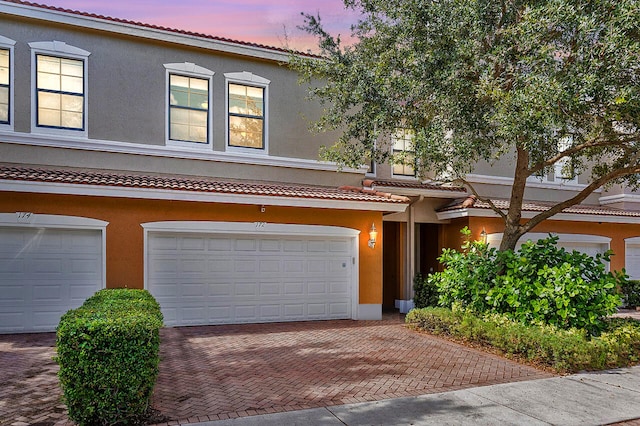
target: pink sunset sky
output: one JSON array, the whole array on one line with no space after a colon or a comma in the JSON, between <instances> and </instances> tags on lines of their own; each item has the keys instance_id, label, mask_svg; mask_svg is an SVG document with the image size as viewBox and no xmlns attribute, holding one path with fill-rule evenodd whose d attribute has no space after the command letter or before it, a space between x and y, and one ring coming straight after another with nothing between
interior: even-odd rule
<instances>
[{"instance_id":1,"label":"pink sunset sky","mask_svg":"<svg viewBox=\"0 0 640 426\"><path fill-rule=\"evenodd\" d=\"M315 40L296 27L303 24L302 12L315 14L319 12L325 29L332 35L340 34L343 41L349 40L351 24L356 23L358 15L352 10L345 9L343 0L319 0L311 1L289 0L143 0L93 0L31 0L37 3L174 28L198 32L242 41L259 43L276 47L285 47L288 38L288 47L301 51L316 50L317 44Z\"/></svg>"}]
</instances>

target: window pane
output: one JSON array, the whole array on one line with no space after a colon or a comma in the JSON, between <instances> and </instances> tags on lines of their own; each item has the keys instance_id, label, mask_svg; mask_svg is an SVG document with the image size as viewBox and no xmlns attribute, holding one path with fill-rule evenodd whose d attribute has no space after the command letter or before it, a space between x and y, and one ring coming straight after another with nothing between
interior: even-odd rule
<instances>
[{"instance_id":1,"label":"window pane","mask_svg":"<svg viewBox=\"0 0 640 426\"><path fill-rule=\"evenodd\" d=\"M46 108L38 107L38 125L60 127L60 111L58 110L44 109Z\"/></svg>"},{"instance_id":2,"label":"window pane","mask_svg":"<svg viewBox=\"0 0 640 426\"><path fill-rule=\"evenodd\" d=\"M61 58L61 69L60 74L68 76L73 76L83 78L83 65L82 61L78 60L67 59Z\"/></svg>"},{"instance_id":3,"label":"window pane","mask_svg":"<svg viewBox=\"0 0 640 426\"><path fill-rule=\"evenodd\" d=\"M187 106L188 104L188 93L185 91L175 90L172 88L170 95L170 105Z\"/></svg>"},{"instance_id":4,"label":"window pane","mask_svg":"<svg viewBox=\"0 0 640 426\"><path fill-rule=\"evenodd\" d=\"M191 89L195 91L208 92L208 80L196 78L191 78L190 81Z\"/></svg>"},{"instance_id":5,"label":"window pane","mask_svg":"<svg viewBox=\"0 0 640 426\"><path fill-rule=\"evenodd\" d=\"M38 72L37 79L37 88L40 89L60 91L60 76L56 74L52 74L40 72Z\"/></svg>"},{"instance_id":6,"label":"window pane","mask_svg":"<svg viewBox=\"0 0 640 426\"><path fill-rule=\"evenodd\" d=\"M173 140L180 140L187 141L189 136L189 126L185 124L172 123L170 126L171 138Z\"/></svg>"},{"instance_id":7,"label":"window pane","mask_svg":"<svg viewBox=\"0 0 640 426\"><path fill-rule=\"evenodd\" d=\"M256 100L262 100L263 98L263 93L264 89L260 88L252 87L247 87L247 96Z\"/></svg>"},{"instance_id":8,"label":"window pane","mask_svg":"<svg viewBox=\"0 0 640 426\"><path fill-rule=\"evenodd\" d=\"M179 108L171 108L171 123L175 123L188 125L189 121L189 119L188 110L186 110Z\"/></svg>"},{"instance_id":9,"label":"window pane","mask_svg":"<svg viewBox=\"0 0 640 426\"><path fill-rule=\"evenodd\" d=\"M191 126L190 128L189 141L200 143L206 143L207 141L206 135L207 131L206 127L195 126Z\"/></svg>"},{"instance_id":10,"label":"window pane","mask_svg":"<svg viewBox=\"0 0 640 426\"><path fill-rule=\"evenodd\" d=\"M8 123L9 117L8 113L9 87L0 87L0 122Z\"/></svg>"},{"instance_id":11,"label":"window pane","mask_svg":"<svg viewBox=\"0 0 640 426\"><path fill-rule=\"evenodd\" d=\"M233 146L237 146L257 148L263 148L263 122L261 119L257 119L242 117L237 117L231 116L229 119L230 132L229 139L229 144Z\"/></svg>"},{"instance_id":12,"label":"window pane","mask_svg":"<svg viewBox=\"0 0 640 426\"><path fill-rule=\"evenodd\" d=\"M173 75L170 75L170 85L173 87L185 89L185 90L189 88L189 78L184 76L175 75L171 74Z\"/></svg>"},{"instance_id":13,"label":"window pane","mask_svg":"<svg viewBox=\"0 0 640 426\"><path fill-rule=\"evenodd\" d=\"M171 108L171 112L170 135L168 139L202 143L207 143L207 125L208 115L207 111L197 111L179 108Z\"/></svg>"},{"instance_id":14,"label":"window pane","mask_svg":"<svg viewBox=\"0 0 640 426\"><path fill-rule=\"evenodd\" d=\"M57 93L39 92L38 95L38 104L39 108L50 109L54 109L59 110L61 107L61 95Z\"/></svg>"},{"instance_id":15,"label":"window pane","mask_svg":"<svg viewBox=\"0 0 640 426\"><path fill-rule=\"evenodd\" d=\"M61 95L61 109L66 111L73 112L77 112L82 113L83 109L83 96L65 95Z\"/></svg>"},{"instance_id":16,"label":"window pane","mask_svg":"<svg viewBox=\"0 0 640 426\"><path fill-rule=\"evenodd\" d=\"M207 109L208 107L208 96L206 93L202 94L198 93L192 93L191 96L189 106L193 108L202 109Z\"/></svg>"},{"instance_id":17,"label":"window pane","mask_svg":"<svg viewBox=\"0 0 640 426\"><path fill-rule=\"evenodd\" d=\"M83 81L82 77L77 77L61 76L61 91L81 94L84 92Z\"/></svg>"},{"instance_id":18,"label":"window pane","mask_svg":"<svg viewBox=\"0 0 640 426\"><path fill-rule=\"evenodd\" d=\"M82 113L70 112L66 111L62 111L61 116L61 126L67 128L82 129Z\"/></svg>"},{"instance_id":19,"label":"window pane","mask_svg":"<svg viewBox=\"0 0 640 426\"><path fill-rule=\"evenodd\" d=\"M0 84L9 85L9 51L5 49L0 49Z\"/></svg>"},{"instance_id":20,"label":"window pane","mask_svg":"<svg viewBox=\"0 0 640 426\"><path fill-rule=\"evenodd\" d=\"M189 111L189 121L191 125L198 126L202 126L206 127L207 125L207 113L203 111Z\"/></svg>"},{"instance_id":21,"label":"window pane","mask_svg":"<svg viewBox=\"0 0 640 426\"><path fill-rule=\"evenodd\" d=\"M41 55L37 55L37 68L38 72L56 74L60 74L60 60L59 58Z\"/></svg>"},{"instance_id":22,"label":"window pane","mask_svg":"<svg viewBox=\"0 0 640 426\"><path fill-rule=\"evenodd\" d=\"M246 86L239 85L235 84L229 84L229 95L231 96L236 95L240 97L245 97L246 95Z\"/></svg>"}]
</instances>

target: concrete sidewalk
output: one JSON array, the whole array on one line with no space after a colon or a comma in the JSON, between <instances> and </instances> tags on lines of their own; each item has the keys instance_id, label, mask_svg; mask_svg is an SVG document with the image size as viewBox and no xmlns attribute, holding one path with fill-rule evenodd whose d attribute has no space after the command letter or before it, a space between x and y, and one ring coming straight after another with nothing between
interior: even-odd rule
<instances>
[{"instance_id":1,"label":"concrete sidewalk","mask_svg":"<svg viewBox=\"0 0 640 426\"><path fill-rule=\"evenodd\" d=\"M350 404L200 423L194 424L199 426L342 425L494 425L498 424L523 425L602 425L640 418L640 366L628 368L552 378L494 385L429 395L390 399L373 402Z\"/></svg>"}]
</instances>

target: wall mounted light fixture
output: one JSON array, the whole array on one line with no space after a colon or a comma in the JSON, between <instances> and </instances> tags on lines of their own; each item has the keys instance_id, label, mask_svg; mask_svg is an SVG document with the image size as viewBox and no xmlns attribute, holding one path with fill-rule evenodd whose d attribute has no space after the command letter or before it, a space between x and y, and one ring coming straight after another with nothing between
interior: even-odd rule
<instances>
[{"instance_id":1,"label":"wall mounted light fixture","mask_svg":"<svg viewBox=\"0 0 640 426\"><path fill-rule=\"evenodd\" d=\"M485 229L483 228L480 234L480 239L482 243L486 244L487 242L488 235Z\"/></svg>"},{"instance_id":2,"label":"wall mounted light fixture","mask_svg":"<svg viewBox=\"0 0 640 426\"><path fill-rule=\"evenodd\" d=\"M370 229L369 234L368 246L373 249L375 247L378 233L374 223L372 223L372 225Z\"/></svg>"}]
</instances>

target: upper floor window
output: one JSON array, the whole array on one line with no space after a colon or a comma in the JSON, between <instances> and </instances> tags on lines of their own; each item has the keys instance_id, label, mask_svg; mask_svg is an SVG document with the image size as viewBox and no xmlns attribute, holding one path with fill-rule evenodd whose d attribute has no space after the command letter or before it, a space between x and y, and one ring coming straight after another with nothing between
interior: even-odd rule
<instances>
[{"instance_id":1,"label":"upper floor window","mask_svg":"<svg viewBox=\"0 0 640 426\"><path fill-rule=\"evenodd\" d=\"M392 139L393 145L393 155L399 160L393 164L393 176L415 176L415 154L413 144L413 131L405 129L401 129L396 132Z\"/></svg>"},{"instance_id":2,"label":"upper floor window","mask_svg":"<svg viewBox=\"0 0 640 426\"><path fill-rule=\"evenodd\" d=\"M186 142L189 146L205 146L210 143L211 113L211 83L214 72L191 63L164 64L167 71L168 92L167 97L168 112L167 129L167 144L179 145Z\"/></svg>"},{"instance_id":3,"label":"upper floor window","mask_svg":"<svg viewBox=\"0 0 640 426\"><path fill-rule=\"evenodd\" d=\"M32 61L34 76L34 93L32 105L32 131L52 133L59 132L69 134L86 136L87 126L87 112L86 103L87 81L86 62L90 53L62 42L35 42L29 44L32 49Z\"/></svg>"},{"instance_id":4,"label":"upper floor window","mask_svg":"<svg viewBox=\"0 0 640 426\"><path fill-rule=\"evenodd\" d=\"M575 171L570 157L563 157L554 164L554 181L557 182L578 184L578 177ZM565 137L567 138L560 139L558 143L558 151L561 152L570 148L572 144L572 137Z\"/></svg>"},{"instance_id":5,"label":"upper floor window","mask_svg":"<svg viewBox=\"0 0 640 426\"><path fill-rule=\"evenodd\" d=\"M12 85L13 74L12 70L13 66L13 48L15 41L9 39L0 35L0 129L5 128L13 129L12 115L11 112L13 100L13 83Z\"/></svg>"},{"instance_id":6,"label":"upper floor window","mask_svg":"<svg viewBox=\"0 0 640 426\"><path fill-rule=\"evenodd\" d=\"M248 148L267 152L268 142L267 135L268 124L267 120L268 114L267 104L269 80L259 77L247 72L240 73L229 73L225 74L227 81L227 147L244 149Z\"/></svg>"}]
</instances>

